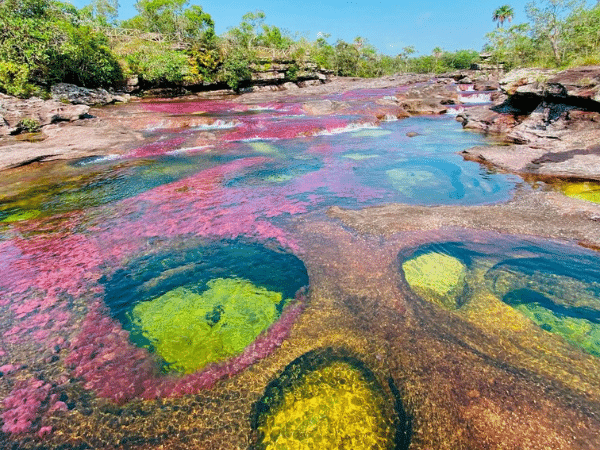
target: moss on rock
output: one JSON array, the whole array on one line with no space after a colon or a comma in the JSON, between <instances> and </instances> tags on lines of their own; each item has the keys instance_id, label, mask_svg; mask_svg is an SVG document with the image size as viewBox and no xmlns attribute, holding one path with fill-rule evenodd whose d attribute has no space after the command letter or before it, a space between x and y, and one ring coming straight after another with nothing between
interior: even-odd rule
<instances>
[{"instance_id":1,"label":"moss on rock","mask_svg":"<svg viewBox=\"0 0 600 450\"><path fill-rule=\"evenodd\" d=\"M257 447L264 450L345 449L395 449L395 423L387 410L386 403L387 398L374 380L369 378L363 369L355 366L350 362L340 359L330 361L318 367L308 367L292 363L292 367L287 369L282 376L284 381L268 388L261 402L257 430L260 437Z\"/></svg>"},{"instance_id":2,"label":"moss on rock","mask_svg":"<svg viewBox=\"0 0 600 450\"><path fill-rule=\"evenodd\" d=\"M258 287L246 280L235 278L219 278L207 282L208 289L200 294L182 287L176 288L150 301L140 303L133 308L132 315L133 325L149 340L156 352L168 363L171 368L184 373L190 373L201 369L209 363L221 361L240 353L279 317L282 304L282 294Z\"/></svg>"},{"instance_id":3,"label":"moss on rock","mask_svg":"<svg viewBox=\"0 0 600 450\"><path fill-rule=\"evenodd\" d=\"M449 309L455 309L459 307L460 298L465 289L466 266L458 259L442 253L430 252L405 261L402 266L406 281L414 292L426 300L437 304Z\"/></svg>"}]
</instances>

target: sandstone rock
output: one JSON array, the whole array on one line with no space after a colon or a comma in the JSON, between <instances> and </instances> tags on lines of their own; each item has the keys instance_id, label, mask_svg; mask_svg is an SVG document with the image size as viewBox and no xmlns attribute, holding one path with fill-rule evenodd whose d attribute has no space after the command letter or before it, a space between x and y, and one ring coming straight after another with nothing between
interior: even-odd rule
<instances>
[{"instance_id":1,"label":"sandstone rock","mask_svg":"<svg viewBox=\"0 0 600 450\"><path fill-rule=\"evenodd\" d=\"M345 102L340 102L328 100L317 100L304 103L302 107L306 114L313 115L327 115L345 108L348 106Z\"/></svg>"},{"instance_id":2,"label":"sandstone rock","mask_svg":"<svg viewBox=\"0 0 600 450\"><path fill-rule=\"evenodd\" d=\"M520 87L527 86L531 86L523 89L530 91L537 89L540 95L543 93L543 88L544 84L550 77L556 73L556 70L546 69L519 69L511 71L498 82L501 89L510 95L514 94Z\"/></svg>"},{"instance_id":3,"label":"sandstone rock","mask_svg":"<svg viewBox=\"0 0 600 450\"><path fill-rule=\"evenodd\" d=\"M283 83L282 87L287 90L294 90L299 89L299 87L296 83L290 82L285 82L287 83Z\"/></svg>"},{"instance_id":4,"label":"sandstone rock","mask_svg":"<svg viewBox=\"0 0 600 450\"><path fill-rule=\"evenodd\" d=\"M34 97L24 100L2 94L0 94L0 108L3 113L2 122L0 122L0 135L4 135L17 133L21 131L18 125L23 119L31 119L38 122L40 126L44 126L61 121L74 121L85 117L89 111L89 106L83 105L72 105L50 100L45 101L39 98Z\"/></svg>"}]
</instances>

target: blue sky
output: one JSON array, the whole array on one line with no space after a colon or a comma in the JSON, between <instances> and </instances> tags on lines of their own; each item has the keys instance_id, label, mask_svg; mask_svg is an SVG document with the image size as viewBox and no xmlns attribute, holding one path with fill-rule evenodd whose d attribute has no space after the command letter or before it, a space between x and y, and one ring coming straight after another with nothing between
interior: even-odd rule
<instances>
[{"instance_id":1,"label":"blue sky","mask_svg":"<svg viewBox=\"0 0 600 450\"><path fill-rule=\"evenodd\" d=\"M495 26L491 19L493 11L500 6L507 3L514 7L515 15L513 22L519 23L527 21L524 7L528 0L509 1L497 0L469 0L458 2L427 0L412 1L322 0L251 0L242 2L229 0L191 0L190 4L197 4L210 14L215 22L217 35L239 23L243 14L249 11L260 10L266 12L266 23L300 34L310 40L315 40L319 33L329 33L331 43L338 39L350 41L359 35L365 38L382 53L393 55L401 52L402 47L413 45L419 54L429 54L436 45L447 51L462 49L481 50L485 42L485 34L493 30ZM135 16L134 1L120 0L120 20ZM76 7L83 7L90 0L70 0Z\"/></svg>"}]
</instances>

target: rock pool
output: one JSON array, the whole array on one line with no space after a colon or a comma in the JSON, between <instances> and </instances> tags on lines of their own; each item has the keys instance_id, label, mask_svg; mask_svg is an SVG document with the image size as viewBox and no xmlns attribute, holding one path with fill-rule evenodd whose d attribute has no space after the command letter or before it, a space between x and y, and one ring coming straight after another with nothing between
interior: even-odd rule
<instances>
[{"instance_id":1,"label":"rock pool","mask_svg":"<svg viewBox=\"0 0 600 450\"><path fill-rule=\"evenodd\" d=\"M1 421L0 448L63 449L371 448L392 449L598 449L600 442L600 259L596 251L577 246L574 240L594 242L594 219L582 225L553 211L553 193L539 192L517 178L462 159L456 152L488 142L484 136L466 132L449 116L373 119L369 112L396 89L349 92L331 97L321 112L296 99L250 104L233 100L143 101L135 107L145 111L145 142L116 156L34 165L4 172L0 188L0 413ZM545 213L550 224L543 233L536 218Z\"/></svg>"}]
</instances>

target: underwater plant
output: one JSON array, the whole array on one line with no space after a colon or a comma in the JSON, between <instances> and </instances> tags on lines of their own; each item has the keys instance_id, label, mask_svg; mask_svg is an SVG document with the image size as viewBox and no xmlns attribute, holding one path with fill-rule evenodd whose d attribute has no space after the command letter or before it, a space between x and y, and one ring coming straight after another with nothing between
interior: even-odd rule
<instances>
[{"instance_id":1,"label":"underwater plant","mask_svg":"<svg viewBox=\"0 0 600 450\"><path fill-rule=\"evenodd\" d=\"M208 289L200 294L183 287L178 287L150 301L138 303L131 312L133 326L139 329L155 350L166 362L170 368L185 373L191 373L201 369L210 363L221 361L240 353L277 319L285 302L280 292L269 291L265 288L256 286L249 281L237 278L219 278L207 282Z\"/></svg>"},{"instance_id":2,"label":"underwater plant","mask_svg":"<svg viewBox=\"0 0 600 450\"><path fill-rule=\"evenodd\" d=\"M387 397L372 373L355 359L337 356L329 352L319 353L311 352L292 362L278 379L268 386L263 397L256 406L256 414L253 426L257 431L258 439L255 448L264 450L287 449L379 449L396 449L396 432L397 424L390 407Z\"/></svg>"},{"instance_id":3,"label":"underwater plant","mask_svg":"<svg viewBox=\"0 0 600 450\"><path fill-rule=\"evenodd\" d=\"M591 182L573 182L571 183L566 183L561 186L561 189L564 194L569 197L576 198L596 203L600 203L600 184Z\"/></svg>"},{"instance_id":4,"label":"underwater plant","mask_svg":"<svg viewBox=\"0 0 600 450\"><path fill-rule=\"evenodd\" d=\"M429 252L408 260L402 264L405 278L411 289L418 295L426 300L450 309L455 309L459 307L460 298L465 289L466 266L458 259L446 254L434 252Z\"/></svg>"}]
</instances>

